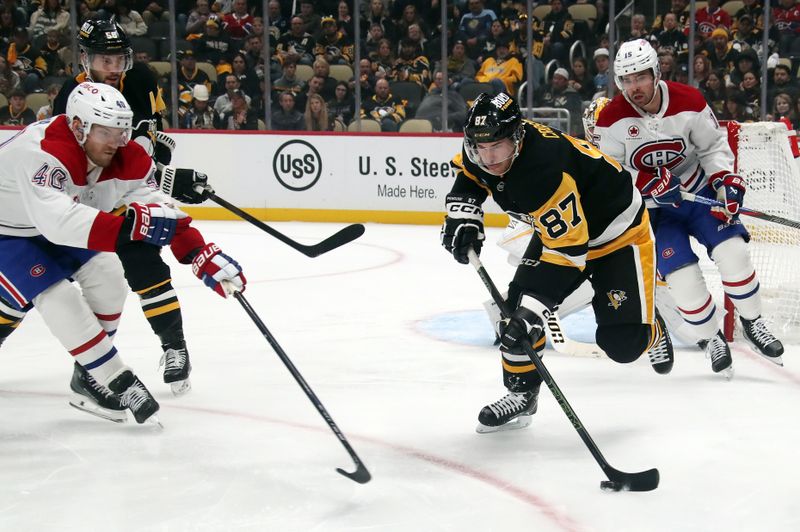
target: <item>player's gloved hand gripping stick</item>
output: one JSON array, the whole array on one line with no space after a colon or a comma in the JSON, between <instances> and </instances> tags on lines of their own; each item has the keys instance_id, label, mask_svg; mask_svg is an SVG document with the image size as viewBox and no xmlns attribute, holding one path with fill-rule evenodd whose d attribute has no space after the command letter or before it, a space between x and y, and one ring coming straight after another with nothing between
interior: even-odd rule
<instances>
[{"instance_id":1,"label":"player's gloved hand gripping stick","mask_svg":"<svg viewBox=\"0 0 800 532\"><path fill-rule=\"evenodd\" d=\"M657 468L635 473L628 473L615 469L608 463L571 406L537 353L529 342L523 339L520 343L524 351L530 358L539 372L544 382L548 387L598 464L609 479L601 482L601 488L610 491L651 491L658 487L660 477ZM470 264L475 268L484 284L497 304L504 318L508 318L512 315L509 311L505 301L486 271L476 253L473 249L469 249L467 253Z\"/></svg>"},{"instance_id":2,"label":"player's gloved hand gripping stick","mask_svg":"<svg viewBox=\"0 0 800 532\"><path fill-rule=\"evenodd\" d=\"M218 196L207 182L207 176L194 170L177 168L170 166L165 166L162 172L160 186L163 192L180 201L191 204L198 204L209 199L298 251L309 257L316 257L342 246L360 237L365 231L363 224L350 224L333 235L316 244L310 245L304 245L290 238L241 209Z\"/></svg>"}]
</instances>

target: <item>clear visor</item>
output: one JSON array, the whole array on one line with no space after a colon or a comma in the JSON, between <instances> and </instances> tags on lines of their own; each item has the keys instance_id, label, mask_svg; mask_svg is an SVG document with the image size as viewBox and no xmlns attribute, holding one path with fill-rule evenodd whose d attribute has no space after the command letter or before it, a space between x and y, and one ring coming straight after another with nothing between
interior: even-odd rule
<instances>
[{"instance_id":1,"label":"clear visor","mask_svg":"<svg viewBox=\"0 0 800 532\"><path fill-rule=\"evenodd\" d=\"M467 140L465 142L465 149L470 160L488 172L497 175L502 172L497 173L493 171L493 168L511 159L516 155L517 149L517 145L510 138L506 138L499 141L487 143L477 143Z\"/></svg>"},{"instance_id":2,"label":"clear visor","mask_svg":"<svg viewBox=\"0 0 800 532\"><path fill-rule=\"evenodd\" d=\"M93 141L106 145L112 145L116 147L123 147L129 143L131 136L131 128L119 128L93 124L89 132L88 137L91 137Z\"/></svg>"},{"instance_id":3,"label":"clear visor","mask_svg":"<svg viewBox=\"0 0 800 532\"><path fill-rule=\"evenodd\" d=\"M133 62L132 53L129 51L119 54L112 54L88 53L87 61L87 65L90 70L107 73L122 73L132 68Z\"/></svg>"}]
</instances>

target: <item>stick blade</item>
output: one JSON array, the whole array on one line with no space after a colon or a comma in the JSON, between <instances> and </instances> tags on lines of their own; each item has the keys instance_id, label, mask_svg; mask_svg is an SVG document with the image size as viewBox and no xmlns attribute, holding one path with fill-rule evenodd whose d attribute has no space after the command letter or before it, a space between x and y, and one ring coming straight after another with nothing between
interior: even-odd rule
<instances>
[{"instance_id":1,"label":"stick blade","mask_svg":"<svg viewBox=\"0 0 800 532\"><path fill-rule=\"evenodd\" d=\"M614 491L632 491L641 492L654 490L658 487L660 480L660 476L659 472L656 468L636 473L626 473L609 467L605 472L610 481L619 485L621 489L614 489Z\"/></svg>"},{"instance_id":2,"label":"stick blade","mask_svg":"<svg viewBox=\"0 0 800 532\"><path fill-rule=\"evenodd\" d=\"M304 246L306 255L310 257L315 257L333 250L350 242L358 238L364 234L366 227L362 224L352 224L342 229L336 233L317 244L312 246Z\"/></svg>"},{"instance_id":3,"label":"stick blade","mask_svg":"<svg viewBox=\"0 0 800 532\"><path fill-rule=\"evenodd\" d=\"M342 475L360 484L364 484L370 481L372 477L370 473L362 463L359 463L355 472L351 473L346 471L341 468L336 468L336 471Z\"/></svg>"}]
</instances>

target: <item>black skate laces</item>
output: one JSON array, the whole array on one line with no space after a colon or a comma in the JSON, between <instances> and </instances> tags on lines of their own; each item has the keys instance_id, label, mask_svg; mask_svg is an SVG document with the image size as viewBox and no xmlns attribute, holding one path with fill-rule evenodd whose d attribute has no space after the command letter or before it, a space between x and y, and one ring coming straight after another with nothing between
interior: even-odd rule
<instances>
[{"instance_id":1,"label":"black skate laces","mask_svg":"<svg viewBox=\"0 0 800 532\"><path fill-rule=\"evenodd\" d=\"M528 398L526 397L527 393L512 393L514 392L508 394L499 400L489 405L489 409L497 416L512 414L518 411L523 411L528 405Z\"/></svg>"}]
</instances>

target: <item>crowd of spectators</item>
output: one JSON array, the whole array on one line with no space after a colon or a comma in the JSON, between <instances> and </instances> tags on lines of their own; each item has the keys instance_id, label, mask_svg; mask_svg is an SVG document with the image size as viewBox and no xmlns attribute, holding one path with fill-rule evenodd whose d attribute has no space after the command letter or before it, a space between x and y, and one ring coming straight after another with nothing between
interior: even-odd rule
<instances>
[{"instance_id":1,"label":"crowd of spectators","mask_svg":"<svg viewBox=\"0 0 800 532\"><path fill-rule=\"evenodd\" d=\"M546 0L535 4L541 16L528 21L525 2L510 0L453 0L447 2L447 20L442 28L440 0L362 0L362 13L354 14L352 0L269 0L267 28L261 0L176 0L176 14L168 13L168 0L77 0L78 25L91 16L115 17L131 38L137 62L167 61L170 48L165 30L173 17L177 28L178 128L253 129L263 128L265 80L269 80L272 129L322 131L346 129L356 117L355 87L361 87L360 119L376 121L382 131L398 131L411 117L428 120L434 130L441 130L442 88L448 84L448 128L458 131L470 102L480 91L517 93L524 82L534 88L534 107L568 109L573 133L580 133L580 114L592 99L608 93L610 64L605 0ZM761 0L742 0L735 11L720 0L711 0L696 12L695 57L689 58L688 0L670 0L670 7L650 20L636 13L622 25L621 40L647 38L658 51L663 79L686 83L691 68L694 81L719 119L756 120L765 106L770 119L788 118L797 129L800 111L797 62L800 57L800 9L795 0L774 0L768 32L768 63L761 65L764 22ZM28 109L28 94L57 92L59 84L74 74L70 11L66 0L0 0L0 92L9 103L0 109L0 124L25 124L47 114L47 108ZM593 4L592 18L573 17L570 9L573 4ZM761 102L761 71L769 72L768 101ZM570 49L577 40L584 44L585 56L570 57ZM170 91L169 76L154 68L164 92ZM442 30L447 33L447 57L441 58ZM533 62L532 79L528 79L528 55ZM355 24L360 28L360 42L355 43ZM264 57L264 39L268 41L269 57ZM529 24L534 39L527 43ZM356 45L361 59L355 66Z\"/></svg>"}]
</instances>

